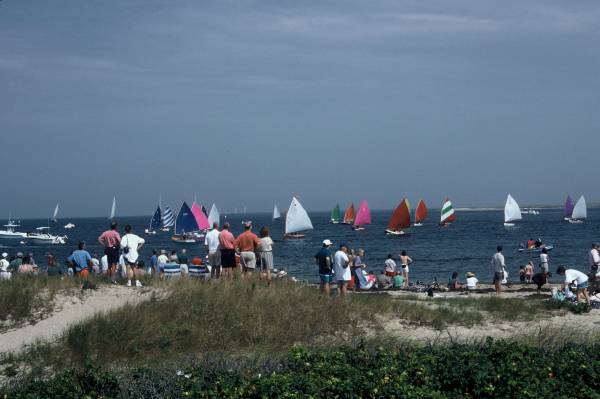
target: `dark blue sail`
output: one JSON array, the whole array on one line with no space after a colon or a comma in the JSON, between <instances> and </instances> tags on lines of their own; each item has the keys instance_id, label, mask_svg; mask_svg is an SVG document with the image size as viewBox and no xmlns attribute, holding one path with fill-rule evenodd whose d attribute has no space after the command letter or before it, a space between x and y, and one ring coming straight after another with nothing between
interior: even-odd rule
<instances>
[{"instance_id":1,"label":"dark blue sail","mask_svg":"<svg viewBox=\"0 0 600 399\"><path fill-rule=\"evenodd\" d=\"M161 209L159 205L156 210L151 220L149 229L152 231L155 231L159 229L161 225Z\"/></svg>"},{"instance_id":2,"label":"dark blue sail","mask_svg":"<svg viewBox=\"0 0 600 399\"><path fill-rule=\"evenodd\" d=\"M177 216L175 224L175 234L181 234L194 232L199 230L196 220L189 207L184 201Z\"/></svg>"}]
</instances>

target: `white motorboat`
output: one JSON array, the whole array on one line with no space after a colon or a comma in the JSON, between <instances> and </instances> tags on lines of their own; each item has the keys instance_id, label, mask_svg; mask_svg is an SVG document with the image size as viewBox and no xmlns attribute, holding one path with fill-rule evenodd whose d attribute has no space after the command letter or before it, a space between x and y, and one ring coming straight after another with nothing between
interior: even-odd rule
<instances>
[{"instance_id":1,"label":"white motorboat","mask_svg":"<svg viewBox=\"0 0 600 399\"><path fill-rule=\"evenodd\" d=\"M50 234L50 228L46 226L47 227L37 227L35 233L27 233L26 237L29 243L37 245L62 245L66 244L68 237L66 236L59 236Z\"/></svg>"},{"instance_id":2,"label":"white motorboat","mask_svg":"<svg viewBox=\"0 0 600 399\"><path fill-rule=\"evenodd\" d=\"M67 223L64 227L66 229L71 229L75 227L75 224L71 223Z\"/></svg>"},{"instance_id":3,"label":"white motorboat","mask_svg":"<svg viewBox=\"0 0 600 399\"><path fill-rule=\"evenodd\" d=\"M4 225L5 229L4 230L0 230L0 239L21 239L26 237L27 235L26 233L18 232L14 231L16 227L20 227L20 225L16 223L9 217L8 224Z\"/></svg>"}]
</instances>

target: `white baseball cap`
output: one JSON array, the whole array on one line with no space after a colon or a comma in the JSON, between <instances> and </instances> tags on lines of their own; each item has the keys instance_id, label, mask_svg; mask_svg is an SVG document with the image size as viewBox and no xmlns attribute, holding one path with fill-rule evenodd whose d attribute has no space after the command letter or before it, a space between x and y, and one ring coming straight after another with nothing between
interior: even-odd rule
<instances>
[{"instance_id":1,"label":"white baseball cap","mask_svg":"<svg viewBox=\"0 0 600 399\"><path fill-rule=\"evenodd\" d=\"M323 242L323 244L327 246L331 246L333 244L331 240L327 239L326 238Z\"/></svg>"},{"instance_id":2,"label":"white baseball cap","mask_svg":"<svg viewBox=\"0 0 600 399\"><path fill-rule=\"evenodd\" d=\"M8 253L4 252L3 254L2 252L2 258L4 258L8 257Z\"/></svg>"}]
</instances>

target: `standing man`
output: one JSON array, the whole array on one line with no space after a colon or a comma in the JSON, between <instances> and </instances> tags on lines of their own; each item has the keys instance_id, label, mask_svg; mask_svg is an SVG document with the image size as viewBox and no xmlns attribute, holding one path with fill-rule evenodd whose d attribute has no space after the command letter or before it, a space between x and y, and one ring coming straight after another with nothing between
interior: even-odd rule
<instances>
[{"instance_id":1,"label":"standing man","mask_svg":"<svg viewBox=\"0 0 600 399\"><path fill-rule=\"evenodd\" d=\"M108 274L111 279L116 270L119 260L119 249L121 237L117 230L117 226L118 226L116 222L111 222L110 229L104 232L99 236L98 241L100 244L104 246L104 252L107 257L108 269Z\"/></svg>"},{"instance_id":2,"label":"standing man","mask_svg":"<svg viewBox=\"0 0 600 399\"><path fill-rule=\"evenodd\" d=\"M350 282L351 278L351 271L349 266L350 260L348 253L348 248L346 244L341 244L339 250L335 253L334 258L334 269L339 291L340 296L342 297L346 295L348 283Z\"/></svg>"},{"instance_id":3,"label":"standing man","mask_svg":"<svg viewBox=\"0 0 600 399\"><path fill-rule=\"evenodd\" d=\"M225 277L230 278L234 277L234 268L236 267L235 252L235 240L233 234L229 230L229 223L225 222L221 231L218 236L221 259L221 263L222 271Z\"/></svg>"},{"instance_id":4,"label":"standing man","mask_svg":"<svg viewBox=\"0 0 600 399\"><path fill-rule=\"evenodd\" d=\"M180 265L181 271L186 277L189 272L189 267L188 269L189 262L189 258L187 254L187 251L184 247L181 251L181 253L177 255L177 263Z\"/></svg>"},{"instance_id":5,"label":"standing man","mask_svg":"<svg viewBox=\"0 0 600 399\"><path fill-rule=\"evenodd\" d=\"M219 236L218 223L214 222L211 230L206 234L204 243L208 252L208 261L211 268L211 278L219 278L221 273L221 266L219 246Z\"/></svg>"},{"instance_id":6,"label":"standing man","mask_svg":"<svg viewBox=\"0 0 600 399\"><path fill-rule=\"evenodd\" d=\"M132 225L126 225L125 229L125 233L120 242L120 246L122 250L125 263L127 270L127 275L128 279L127 286L132 287L131 279L135 276L136 278L136 287L142 287L142 285L135 275L135 270L134 269L137 264L139 256L138 250L145 244L145 240L132 232Z\"/></svg>"},{"instance_id":7,"label":"standing man","mask_svg":"<svg viewBox=\"0 0 600 399\"><path fill-rule=\"evenodd\" d=\"M504 257L502 253L502 246L497 246L497 253L493 256L492 261L492 265L494 269L494 276L493 280L497 296L501 294L501 283L504 278L504 273L506 266Z\"/></svg>"},{"instance_id":8,"label":"standing man","mask_svg":"<svg viewBox=\"0 0 600 399\"><path fill-rule=\"evenodd\" d=\"M558 275L564 276L564 282L563 284L565 289L569 289L570 285L576 284L577 294L577 300L579 300L582 296L589 305L590 301L587 289L589 284L587 275L577 270L573 269L567 269L561 265L557 270Z\"/></svg>"},{"instance_id":9,"label":"standing man","mask_svg":"<svg viewBox=\"0 0 600 399\"><path fill-rule=\"evenodd\" d=\"M329 296L330 292L330 285L333 281L332 266L333 262L332 260L330 247L332 243L329 239L325 239L321 248L314 257L316 262L318 266L318 271L320 279L320 289L321 293Z\"/></svg>"},{"instance_id":10,"label":"standing man","mask_svg":"<svg viewBox=\"0 0 600 399\"><path fill-rule=\"evenodd\" d=\"M546 248L542 248L542 252L540 255L540 266L542 273L544 273L547 278L549 271L549 257L548 252Z\"/></svg>"},{"instance_id":11,"label":"standing man","mask_svg":"<svg viewBox=\"0 0 600 399\"><path fill-rule=\"evenodd\" d=\"M240 259L242 267L243 276L250 277L256 268L256 252L260 244L258 236L251 231L252 227L252 222L247 220L244 224L244 232L238 236L235 242L235 247L239 249L240 253Z\"/></svg>"},{"instance_id":12,"label":"standing man","mask_svg":"<svg viewBox=\"0 0 600 399\"><path fill-rule=\"evenodd\" d=\"M78 244L78 250L73 251L73 252L67 259L67 260L75 272L75 275L85 279L88 277L90 268L92 267L92 257L86 249L86 245L83 241Z\"/></svg>"},{"instance_id":13,"label":"standing man","mask_svg":"<svg viewBox=\"0 0 600 399\"><path fill-rule=\"evenodd\" d=\"M158 277L159 273L158 266L158 251L153 249L152 254L152 255L150 259L150 264L146 274L150 275L152 274L156 277Z\"/></svg>"}]
</instances>

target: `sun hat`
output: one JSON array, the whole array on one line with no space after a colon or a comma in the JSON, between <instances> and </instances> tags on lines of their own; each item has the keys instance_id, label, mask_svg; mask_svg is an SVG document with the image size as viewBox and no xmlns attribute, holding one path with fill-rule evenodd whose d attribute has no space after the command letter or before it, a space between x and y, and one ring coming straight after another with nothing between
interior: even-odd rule
<instances>
[{"instance_id":1,"label":"sun hat","mask_svg":"<svg viewBox=\"0 0 600 399\"><path fill-rule=\"evenodd\" d=\"M472 272L467 272L466 275L466 277L475 277L475 274Z\"/></svg>"},{"instance_id":2,"label":"sun hat","mask_svg":"<svg viewBox=\"0 0 600 399\"><path fill-rule=\"evenodd\" d=\"M8 257L8 255L5 251L3 254L2 252L2 258L4 258Z\"/></svg>"},{"instance_id":3,"label":"sun hat","mask_svg":"<svg viewBox=\"0 0 600 399\"><path fill-rule=\"evenodd\" d=\"M325 239L324 241L323 239L323 244L327 246L331 246L333 244L331 240L327 239Z\"/></svg>"}]
</instances>

